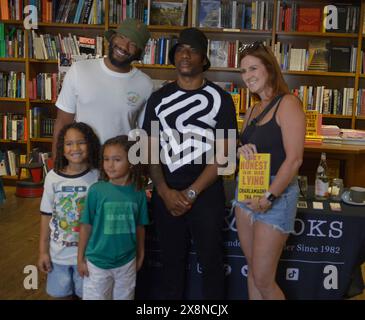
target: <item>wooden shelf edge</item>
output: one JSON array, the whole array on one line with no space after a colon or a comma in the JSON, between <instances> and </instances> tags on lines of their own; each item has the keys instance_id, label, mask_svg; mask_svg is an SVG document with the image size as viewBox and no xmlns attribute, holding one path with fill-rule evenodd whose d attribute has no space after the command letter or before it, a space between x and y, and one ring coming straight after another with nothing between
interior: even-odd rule
<instances>
[{"instance_id":1,"label":"wooden shelf edge","mask_svg":"<svg viewBox=\"0 0 365 320\"><path fill-rule=\"evenodd\" d=\"M335 72L330 72L316 71L283 71L281 72L285 75L306 75L323 76L327 76L346 77L355 77L356 74L354 73Z\"/></svg>"},{"instance_id":2,"label":"wooden shelf edge","mask_svg":"<svg viewBox=\"0 0 365 320\"><path fill-rule=\"evenodd\" d=\"M352 119L352 116L346 115L340 115L326 114L322 114L322 117L325 118L331 118L346 119Z\"/></svg>"},{"instance_id":3,"label":"wooden shelf edge","mask_svg":"<svg viewBox=\"0 0 365 320\"><path fill-rule=\"evenodd\" d=\"M217 32L225 34L226 33L230 34L228 33L238 34L236 33L243 34L266 34L264 35L271 34L272 32L272 30L255 30L245 29L221 28L211 28L199 27L200 30L207 33L217 33Z\"/></svg>"},{"instance_id":4,"label":"wooden shelf edge","mask_svg":"<svg viewBox=\"0 0 365 320\"><path fill-rule=\"evenodd\" d=\"M334 33L328 32L307 32L293 31L289 32L283 31L277 31L276 34L280 36L294 36L313 37L322 37L329 38L327 37L346 38L357 38L358 36L357 34L353 33L338 33L332 32Z\"/></svg>"},{"instance_id":5,"label":"wooden shelf edge","mask_svg":"<svg viewBox=\"0 0 365 320\"><path fill-rule=\"evenodd\" d=\"M33 142L41 142L48 143L52 143L52 138L31 138L30 141Z\"/></svg>"},{"instance_id":6,"label":"wooden shelf edge","mask_svg":"<svg viewBox=\"0 0 365 320\"><path fill-rule=\"evenodd\" d=\"M8 24L16 24L18 25L23 24L23 20L2 20L1 23Z\"/></svg>"},{"instance_id":7,"label":"wooden shelf edge","mask_svg":"<svg viewBox=\"0 0 365 320\"><path fill-rule=\"evenodd\" d=\"M19 62L21 63L26 61L26 58L20 58L4 57L0 57L0 62Z\"/></svg>"},{"instance_id":8,"label":"wooden shelf edge","mask_svg":"<svg viewBox=\"0 0 365 320\"><path fill-rule=\"evenodd\" d=\"M12 98L4 97L0 97L0 101L16 102L26 102L27 99L23 98Z\"/></svg>"},{"instance_id":9,"label":"wooden shelf edge","mask_svg":"<svg viewBox=\"0 0 365 320\"><path fill-rule=\"evenodd\" d=\"M150 64L133 64L134 66L138 68L155 69L169 69L174 70L175 68L176 67L172 65L168 65ZM212 71L224 71L235 72L239 72L241 71L237 68L231 68L225 67L227 68L219 67L210 67L208 71L207 69L207 72Z\"/></svg>"},{"instance_id":10,"label":"wooden shelf edge","mask_svg":"<svg viewBox=\"0 0 365 320\"><path fill-rule=\"evenodd\" d=\"M18 178L18 176L13 176L3 175L5 176L0 176L1 179L8 180L17 180Z\"/></svg>"},{"instance_id":11,"label":"wooden shelf edge","mask_svg":"<svg viewBox=\"0 0 365 320\"><path fill-rule=\"evenodd\" d=\"M58 64L58 60L44 60L34 59L33 58L29 59L29 62L32 63L43 63L54 64Z\"/></svg>"},{"instance_id":12,"label":"wooden shelf edge","mask_svg":"<svg viewBox=\"0 0 365 320\"><path fill-rule=\"evenodd\" d=\"M199 29L204 32L211 33L215 32L226 33L235 33L250 34L248 33L257 34L271 34L273 30L251 30L247 29L219 28L214 28L196 27ZM177 32L182 30L186 28L188 28L188 26L180 26L158 25L148 25L148 27L149 31L156 32L168 31L171 32L175 31ZM117 28L118 24L110 24L109 27L113 29Z\"/></svg>"},{"instance_id":13,"label":"wooden shelf edge","mask_svg":"<svg viewBox=\"0 0 365 320\"><path fill-rule=\"evenodd\" d=\"M20 144L27 144L27 141L23 140L16 140L4 139L0 139L0 142L3 143L11 143L15 144L13 143Z\"/></svg>"},{"instance_id":14,"label":"wooden shelf edge","mask_svg":"<svg viewBox=\"0 0 365 320\"><path fill-rule=\"evenodd\" d=\"M134 64L132 65L138 68L156 69L175 69L175 66L171 65L167 65L153 64Z\"/></svg>"},{"instance_id":15,"label":"wooden shelf edge","mask_svg":"<svg viewBox=\"0 0 365 320\"><path fill-rule=\"evenodd\" d=\"M38 26L43 27L50 27L55 28L59 27L74 28L94 29L100 29L104 30L105 26L105 24L77 24L59 23L49 23L42 22L38 23Z\"/></svg>"},{"instance_id":16,"label":"wooden shelf edge","mask_svg":"<svg viewBox=\"0 0 365 320\"><path fill-rule=\"evenodd\" d=\"M32 103L45 104L55 104L56 102L57 101L45 100L36 99L32 99L28 102Z\"/></svg>"}]
</instances>

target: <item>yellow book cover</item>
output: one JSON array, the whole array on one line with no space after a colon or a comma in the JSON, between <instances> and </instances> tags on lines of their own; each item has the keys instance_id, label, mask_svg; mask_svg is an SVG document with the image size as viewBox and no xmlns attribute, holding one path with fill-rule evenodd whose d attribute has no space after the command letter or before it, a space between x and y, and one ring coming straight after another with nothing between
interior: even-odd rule
<instances>
[{"instance_id":1,"label":"yellow book cover","mask_svg":"<svg viewBox=\"0 0 365 320\"><path fill-rule=\"evenodd\" d=\"M240 94L238 93L231 93L232 100L233 100L236 112L236 116L239 116L240 110Z\"/></svg>"},{"instance_id":2,"label":"yellow book cover","mask_svg":"<svg viewBox=\"0 0 365 320\"><path fill-rule=\"evenodd\" d=\"M238 201L241 201L258 197L260 197L268 190L270 181L270 154L266 153L255 153L255 158L251 160L247 160L241 155L240 159L239 168L238 195Z\"/></svg>"},{"instance_id":3,"label":"yellow book cover","mask_svg":"<svg viewBox=\"0 0 365 320\"><path fill-rule=\"evenodd\" d=\"M21 180L26 179L30 177L28 170L24 168L22 168L21 171L20 178ZM26 155L24 154L22 154L19 156L20 164L25 164L27 163L26 159Z\"/></svg>"}]
</instances>

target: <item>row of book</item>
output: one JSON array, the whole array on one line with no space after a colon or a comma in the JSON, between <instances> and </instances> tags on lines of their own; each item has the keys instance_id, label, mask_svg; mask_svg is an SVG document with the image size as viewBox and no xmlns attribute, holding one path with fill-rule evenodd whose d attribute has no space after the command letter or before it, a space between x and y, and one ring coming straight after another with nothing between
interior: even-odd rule
<instances>
[{"instance_id":1,"label":"row of book","mask_svg":"<svg viewBox=\"0 0 365 320\"><path fill-rule=\"evenodd\" d=\"M23 30L12 26L5 28L4 23L0 23L0 58L4 57L9 58L9 57L14 58L24 58L25 49L24 34Z\"/></svg>"},{"instance_id":2,"label":"row of book","mask_svg":"<svg viewBox=\"0 0 365 320\"><path fill-rule=\"evenodd\" d=\"M10 140L15 141L20 141L18 140L27 141L27 122L26 118L23 114L5 113L0 113L0 139Z\"/></svg>"},{"instance_id":3,"label":"row of book","mask_svg":"<svg viewBox=\"0 0 365 320\"><path fill-rule=\"evenodd\" d=\"M53 136L53 134L55 119L50 117L46 108L40 107L34 107L30 109L30 122L29 126L30 136L32 138L48 138Z\"/></svg>"},{"instance_id":4,"label":"row of book","mask_svg":"<svg viewBox=\"0 0 365 320\"><path fill-rule=\"evenodd\" d=\"M324 86L300 86L300 88L290 90L302 101L304 109L310 111L317 111L322 114L345 115L352 116L352 109L354 98L354 88L331 89Z\"/></svg>"},{"instance_id":5,"label":"row of book","mask_svg":"<svg viewBox=\"0 0 365 320\"><path fill-rule=\"evenodd\" d=\"M16 149L12 150L0 150L0 176L5 176L3 175L12 176L17 176L19 171L19 164L23 164L26 163L26 155L21 153L19 149Z\"/></svg>"},{"instance_id":6,"label":"row of book","mask_svg":"<svg viewBox=\"0 0 365 320\"><path fill-rule=\"evenodd\" d=\"M246 29L259 30L268 30L272 29L273 21L273 14L274 6L272 1L248 1L248 2L224 0L193 0L192 11L192 16L193 26L212 28Z\"/></svg>"},{"instance_id":7,"label":"row of book","mask_svg":"<svg viewBox=\"0 0 365 320\"><path fill-rule=\"evenodd\" d=\"M23 18L24 6L26 5L26 1L20 0L0 0L0 20L22 20Z\"/></svg>"},{"instance_id":8,"label":"row of book","mask_svg":"<svg viewBox=\"0 0 365 320\"><path fill-rule=\"evenodd\" d=\"M176 1L140 0L109 0L109 24L117 24L129 17L139 19L147 24L168 25L185 25L187 20L186 17L187 0ZM105 0L29 0L29 4L37 7L38 16L40 22L53 23L90 24L104 24L105 14ZM1 20L19 20L23 19L24 5L23 0L0 0L0 16Z\"/></svg>"},{"instance_id":9,"label":"row of book","mask_svg":"<svg viewBox=\"0 0 365 320\"><path fill-rule=\"evenodd\" d=\"M37 100L50 101L56 101L58 90L58 73L38 73L35 77L28 82L28 91L29 99L34 100L39 99Z\"/></svg>"},{"instance_id":10,"label":"row of book","mask_svg":"<svg viewBox=\"0 0 365 320\"><path fill-rule=\"evenodd\" d=\"M365 89L359 89L358 92L357 97L356 114L358 116L365 116Z\"/></svg>"},{"instance_id":11,"label":"row of book","mask_svg":"<svg viewBox=\"0 0 365 320\"><path fill-rule=\"evenodd\" d=\"M0 150L0 176L20 176L20 179L25 179L30 177L28 170L23 167L20 172L19 166L22 164L31 163L37 163L42 164L43 168L43 176L45 176L49 170L53 167L53 165L50 152L44 152L37 148L33 148L27 160L27 155L23 153L18 149L4 149Z\"/></svg>"},{"instance_id":12,"label":"row of book","mask_svg":"<svg viewBox=\"0 0 365 320\"><path fill-rule=\"evenodd\" d=\"M80 55L84 53L93 55L102 56L103 52L103 37L97 35L95 38L78 36L68 33L68 35L61 35L59 32L57 35L49 34L37 34L33 29L31 34L29 32L29 57L42 60L54 59L54 60L58 59L60 54Z\"/></svg>"},{"instance_id":13,"label":"row of book","mask_svg":"<svg viewBox=\"0 0 365 320\"><path fill-rule=\"evenodd\" d=\"M148 5L147 1L143 0L136 0L132 1L128 0L109 0L109 24L118 24L122 21L127 18L135 18L140 20L148 24Z\"/></svg>"},{"instance_id":14,"label":"row of book","mask_svg":"<svg viewBox=\"0 0 365 320\"><path fill-rule=\"evenodd\" d=\"M356 72L356 62L357 48L353 46L345 46L333 45L327 40L310 40L308 49L294 48L292 44L279 42L275 43L274 48L274 53L283 71L304 71L309 70L313 71L348 72ZM233 41L215 40L208 39L208 50L207 54L211 62L212 67L225 67L238 68L238 49L245 44L237 40ZM166 37L162 37L158 39L150 39L147 44L143 61L144 64L169 64L168 57L168 53L170 49L176 42L176 38Z\"/></svg>"},{"instance_id":15,"label":"row of book","mask_svg":"<svg viewBox=\"0 0 365 320\"><path fill-rule=\"evenodd\" d=\"M278 1L277 21L276 30L279 31L285 31L290 32L294 31L303 32L327 32L350 33L354 33L358 32L358 28L360 16L360 7L349 4L335 4L337 15L336 24L334 23L335 19L329 19L331 23L326 24L324 20L327 18L328 14L334 14L323 5L317 6L311 6L307 5L303 6L296 2Z\"/></svg>"},{"instance_id":16,"label":"row of book","mask_svg":"<svg viewBox=\"0 0 365 320\"><path fill-rule=\"evenodd\" d=\"M356 62L357 48L353 46L347 46L331 45L329 41L325 40L309 40L309 49L294 48L292 44L279 42L275 43L274 48L274 53L282 70L299 71L303 71L310 70L314 71L347 72L356 72Z\"/></svg>"},{"instance_id":17,"label":"row of book","mask_svg":"<svg viewBox=\"0 0 365 320\"><path fill-rule=\"evenodd\" d=\"M30 0L29 4L36 6L38 13L39 21L49 23L54 23L52 22L60 23L83 24L103 24L104 22L105 0Z\"/></svg>"},{"instance_id":18,"label":"row of book","mask_svg":"<svg viewBox=\"0 0 365 320\"><path fill-rule=\"evenodd\" d=\"M208 56L210 60L212 67L238 67L238 48L240 44L238 40L234 41L226 41L212 40L208 39ZM168 53L171 48L176 44L177 40L176 38L166 37L162 37L158 39L150 39L147 43L144 56L142 62L145 64L155 64L166 65L170 63L168 59Z\"/></svg>"},{"instance_id":19,"label":"row of book","mask_svg":"<svg viewBox=\"0 0 365 320\"><path fill-rule=\"evenodd\" d=\"M9 71L11 72L0 72L0 97L13 98L25 98L25 73L23 72Z\"/></svg>"},{"instance_id":20,"label":"row of book","mask_svg":"<svg viewBox=\"0 0 365 320\"><path fill-rule=\"evenodd\" d=\"M278 42L274 44L274 53L283 70L299 71L308 70L339 72L355 72L356 68L356 58L357 48L353 46L343 46L333 45L327 40L311 40L309 43L309 49L293 48L293 44ZM103 38L98 36L96 38L84 37L69 34L64 36L59 33L57 35L45 34L38 35L33 29L29 36L29 57L42 60L53 59L57 59L59 54L68 54L79 55L83 53L95 55L101 57L103 50ZM238 40L234 41L229 41L209 40L209 55L212 61L212 66L219 67L237 67L238 49L242 44ZM148 64L168 64L168 50L176 43L176 39L168 37L164 37L157 39L150 39L146 47L143 63ZM23 45L17 47L22 49ZM22 54L23 50L18 51Z\"/></svg>"},{"instance_id":21,"label":"row of book","mask_svg":"<svg viewBox=\"0 0 365 320\"><path fill-rule=\"evenodd\" d=\"M23 114L7 113L0 113L0 139L15 141L28 141L27 118ZM34 107L30 109L30 113L29 132L31 138L37 138L52 137L53 135L54 125L55 119L50 117L46 108L38 107Z\"/></svg>"}]
</instances>

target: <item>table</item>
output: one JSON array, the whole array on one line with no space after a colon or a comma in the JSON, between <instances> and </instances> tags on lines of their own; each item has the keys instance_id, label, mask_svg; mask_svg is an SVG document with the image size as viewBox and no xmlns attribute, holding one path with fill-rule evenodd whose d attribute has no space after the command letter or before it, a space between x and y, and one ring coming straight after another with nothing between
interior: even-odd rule
<instances>
[{"instance_id":1,"label":"table","mask_svg":"<svg viewBox=\"0 0 365 320\"><path fill-rule=\"evenodd\" d=\"M348 291L352 280L353 274L365 260L365 207L347 205L341 202L342 212L331 211L329 201L323 202L324 210L313 209L311 200L307 202L308 208L299 208L295 224L295 233L290 235L280 260L277 275L277 281L284 291L288 299L343 299ZM226 213L224 233L225 249L225 261L227 292L226 299L247 299L247 290L246 286L247 272L246 261L239 246L239 242L236 231L234 214L227 208ZM159 247L153 224L147 228L146 256L143 268L138 274L136 297L140 299L156 299L160 298L161 267ZM196 258L193 244L189 256L187 280L187 299L202 299L201 286L201 270Z\"/></svg>"},{"instance_id":2,"label":"table","mask_svg":"<svg viewBox=\"0 0 365 320\"><path fill-rule=\"evenodd\" d=\"M304 160L303 165L304 169L309 158L316 163L310 169L314 177L316 168L320 160L320 152L326 152L327 158L340 160L344 164L343 171L343 177L345 186L349 187L354 186L360 186L365 187L365 146L361 145L322 144L305 145L304 152Z\"/></svg>"}]
</instances>

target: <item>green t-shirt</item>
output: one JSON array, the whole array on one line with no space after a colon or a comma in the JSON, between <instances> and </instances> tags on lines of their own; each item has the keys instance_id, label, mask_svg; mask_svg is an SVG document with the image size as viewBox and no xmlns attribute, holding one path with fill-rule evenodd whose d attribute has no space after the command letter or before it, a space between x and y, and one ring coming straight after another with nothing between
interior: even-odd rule
<instances>
[{"instance_id":1,"label":"green t-shirt","mask_svg":"<svg viewBox=\"0 0 365 320\"><path fill-rule=\"evenodd\" d=\"M137 192L134 185L122 186L103 181L100 181L91 186L88 193L85 207L82 213L80 221L82 223L92 225L92 231L87 246L85 255L89 261L98 267L104 269L116 268L124 265L136 257L136 226L141 225L145 225L149 223L147 208L147 202L144 189Z\"/></svg>"}]
</instances>

